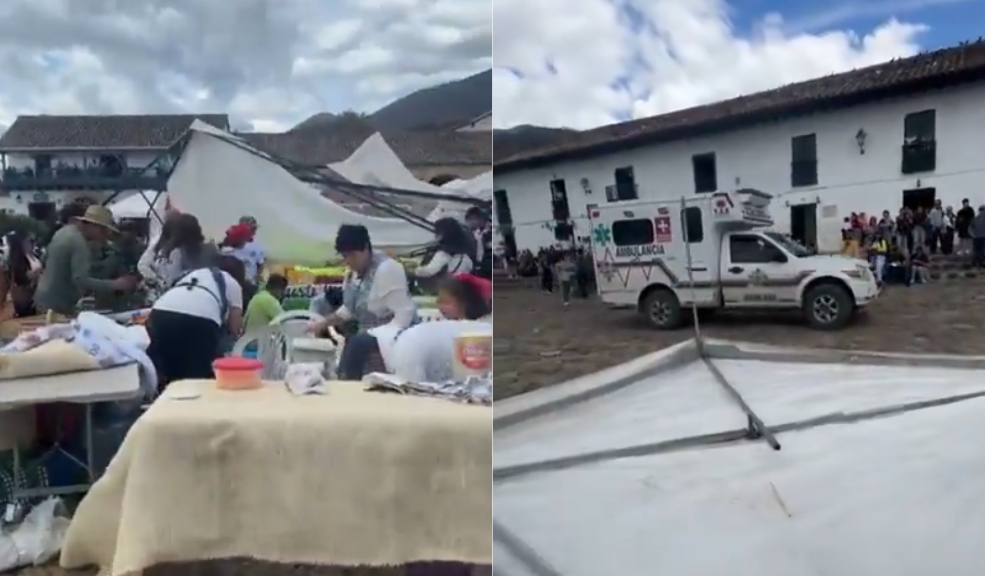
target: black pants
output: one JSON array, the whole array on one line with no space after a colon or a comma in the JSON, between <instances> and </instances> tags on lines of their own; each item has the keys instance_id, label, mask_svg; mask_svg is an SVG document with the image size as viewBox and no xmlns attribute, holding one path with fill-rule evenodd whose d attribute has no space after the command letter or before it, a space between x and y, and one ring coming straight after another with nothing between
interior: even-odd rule
<instances>
[{"instance_id":1,"label":"black pants","mask_svg":"<svg viewBox=\"0 0 985 576\"><path fill-rule=\"evenodd\" d=\"M19 302L14 300L13 305L14 314L16 318L22 318L34 316L38 314L38 312L33 302L34 301Z\"/></svg>"},{"instance_id":2,"label":"black pants","mask_svg":"<svg viewBox=\"0 0 985 576\"><path fill-rule=\"evenodd\" d=\"M977 266L982 266L985 262L985 237L972 237L973 255L973 264Z\"/></svg>"},{"instance_id":3,"label":"black pants","mask_svg":"<svg viewBox=\"0 0 985 576\"><path fill-rule=\"evenodd\" d=\"M172 382L185 379L212 379L214 375L212 364L220 355L222 328L211 320L195 316L169 311L152 310L146 323L150 341L148 353L157 371L159 380L159 389L162 390Z\"/></svg>"},{"instance_id":4,"label":"black pants","mask_svg":"<svg viewBox=\"0 0 985 576\"><path fill-rule=\"evenodd\" d=\"M343 380L361 380L365 374L377 371L384 371L382 360L377 339L369 333L351 335L345 342L339 362L339 377Z\"/></svg>"}]
</instances>

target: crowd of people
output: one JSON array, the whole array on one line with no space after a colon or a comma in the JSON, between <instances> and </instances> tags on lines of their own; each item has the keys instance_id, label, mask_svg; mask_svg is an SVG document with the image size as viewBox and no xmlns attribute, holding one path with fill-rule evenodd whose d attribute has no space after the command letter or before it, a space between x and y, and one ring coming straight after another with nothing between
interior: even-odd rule
<instances>
[{"instance_id":1,"label":"crowd of people","mask_svg":"<svg viewBox=\"0 0 985 576\"><path fill-rule=\"evenodd\" d=\"M511 279L522 278L539 278L542 291L547 294L552 294L559 290L564 306L569 305L573 297L584 299L588 298L594 274L594 266L590 250L585 245L570 245L558 244L540 248L536 254L527 248L514 255L503 253L503 264L507 274Z\"/></svg>"},{"instance_id":2,"label":"crowd of people","mask_svg":"<svg viewBox=\"0 0 985 576\"><path fill-rule=\"evenodd\" d=\"M161 386L180 379L212 378L214 360L230 350L238 337L263 328L284 311L282 300L289 283L283 275L266 273L267 258L257 238L257 219L246 215L228 229L220 243L208 242L195 215L170 210L165 216L159 234L134 251L130 235L124 235L105 206L70 206L63 211L61 223L41 250L30 236L14 233L7 237L7 253L0 280L0 302L12 301L8 313L20 318L41 314L72 318L86 299L142 293L142 306L151 308L145 324L151 341L147 352L155 366ZM434 367L432 377L449 376L451 341L457 332L476 329L467 322L478 321L491 313L491 233L486 215L476 209L467 213L468 228L450 217L435 222L435 243L429 259L409 275L403 265L380 250L374 250L368 229L358 225L340 225L334 247L350 269L341 286L329 288L312 306L325 319L309 326L312 334L327 336L329 326L349 326L339 367L342 378L359 379L367 372L412 356L404 350L411 346ZM431 282L438 294L438 307L446 318L462 322L421 324L408 279ZM93 258L107 251L117 252L120 245L128 245L127 264L112 267L112 275Z\"/></svg>"},{"instance_id":3,"label":"crowd of people","mask_svg":"<svg viewBox=\"0 0 985 576\"><path fill-rule=\"evenodd\" d=\"M925 283L931 254L964 256L972 266L985 267L985 204L973 209L968 199L964 199L956 212L951 206L944 207L938 199L930 209L902 207L895 217L887 210L879 217L855 213L845 219L842 233L844 253L868 259L878 282L899 283L909 285Z\"/></svg>"}]
</instances>

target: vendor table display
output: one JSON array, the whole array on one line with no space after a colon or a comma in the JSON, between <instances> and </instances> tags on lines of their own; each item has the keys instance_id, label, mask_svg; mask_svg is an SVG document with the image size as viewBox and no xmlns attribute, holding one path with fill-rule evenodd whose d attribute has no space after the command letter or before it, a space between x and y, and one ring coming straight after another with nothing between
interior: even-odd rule
<instances>
[{"instance_id":1,"label":"vendor table display","mask_svg":"<svg viewBox=\"0 0 985 576\"><path fill-rule=\"evenodd\" d=\"M487 565L491 563L492 468L490 408L435 399L365 391L363 383L329 382L327 395L295 396L277 382L255 391L219 391L211 381L175 382L134 425L114 461L79 506L61 553L61 565L69 569L96 563L110 576L139 571L159 563L245 557L264 561L337 566L396 566L419 561L450 561Z\"/></svg>"}]
</instances>

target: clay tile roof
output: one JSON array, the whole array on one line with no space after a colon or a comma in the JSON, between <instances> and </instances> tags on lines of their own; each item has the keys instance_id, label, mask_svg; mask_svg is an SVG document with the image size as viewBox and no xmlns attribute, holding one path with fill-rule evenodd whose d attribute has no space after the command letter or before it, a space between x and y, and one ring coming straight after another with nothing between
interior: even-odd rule
<instances>
[{"instance_id":1,"label":"clay tile roof","mask_svg":"<svg viewBox=\"0 0 985 576\"><path fill-rule=\"evenodd\" d=\"M0 152L91 149L113 150L142 149L166 149L175 143L187 130L195 118L224 130L229 128L229 117L224 114L180 115L163 115L50 116L19 116L0 139Z\"/></svg>"},{"instance_id":2,"label":"clay tile roof","mask_svg":"<svg viewBox=\"0 0 985 576\"><path fill-rule=\"evenodd\" d=\"M414 167L444 165L492 165L492 139L489 133L429 132L423 131L383 134L384 139L405 165ZM373 129L355 130L339 130L328 127L322 130L307 130L282 133L243 133L238 135L250 144L270 154L305 165L322 166L343 160L349 156L373 133Z\"/></svg>"},{"instance_id":3,"label":"clay tile roof","mask_svg":"<svg viewBox=\"0 0 985 576\"><path fill-rule=\"evenodd\" d=\"M575 133L562 144L523 152L496 163L494 167L497 172L517 170L559 161L616 152L624 149L740 128L799 115L815 113L985 79L985 41L978 41L803 82L715 103Z\"/></svg>"}]
</instances>

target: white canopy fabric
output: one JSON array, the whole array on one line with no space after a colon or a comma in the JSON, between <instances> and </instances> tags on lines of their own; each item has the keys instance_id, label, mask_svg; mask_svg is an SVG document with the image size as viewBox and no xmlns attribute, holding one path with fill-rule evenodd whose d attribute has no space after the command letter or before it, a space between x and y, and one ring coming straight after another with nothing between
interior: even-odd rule
<instances>
[{"instance_id":1,"label":"white canopy fabric","mask_svg":"<svg viewBox=\"0 0 985 576\"><path fill-rule=\"evenodd\" d=\"M486 201L490 200L492 196L493 184L493 172L490 170L468 180L454 180L443 185L442 189L452 193L466 195L470 197Z\"/></svg>"},{"instance_id":2,"label":"white canopy fabric","mask_svg":"<svg viewBox=\"0 0 985 576\"><path fill-rule=\"evenodd\" d=\"M207 237L218 239L223 237L226 229L245 215L255 217L259 225L258 239L271 259L302 264L317 264L335 258L334 239L339 226L343 224L361 224L368 228L375 246L394 252L405 252L421 247L433 239L432 233L401 219L370 217L350 211L326 199L317 188L299 180L265 154L252 148L241 139L196 120L190 129L189 141L168 182L168 193L171 205L177 210L194 214L199 220ZM371 137L350 159L331 168L347 179L358 182L351 174L368 173L367 168L375 163L383 169L397 170ZM411 189L412 183L404 180L385 185Z\"/></svg>"},{"instance_id":3,"label":"white canopy fabric","mask_svg":"<svg viewBox=\"0 0 985 576\"><path fill-rule=\"evenodd\" d=\"M108 207L116 219L124 219L149 218L152 216L151 205L157 199L158 193L153 191L146 191L142 193L135 193L111 204ZM157 213L163 216L161 209L163 208L163 203L159 202L162 206L155 206Z\"/></svg>"},{"instance_id":4,"label":"white canopy fabric","mask_svg":"<svg viewBox=\"0 0 985 576\"><path fill-rule=\"evenodd\" d=\"M468 180L454 180L442 185L442 190L452 196L467 197L487 201L492 198L493 174L491 170ZM452 217L460 219L464 219L464 214L470 206L461 202L449 201L440 201L430 217L431 221L443 217Z\"/></svg>"},{"instance_id":5,"label":"white canopy fabric","mask_svg":"<svg viewBox=\"0 0 985 576\"><path fill-rule=\"evenodd\" d=\"M397 189L424 192L454 196L460 194L419 180L411 173L388 145L379 133L371 136L344 161L328 165L329 168L354 183L387 187Z\"/></svg>"}]
</instances>

